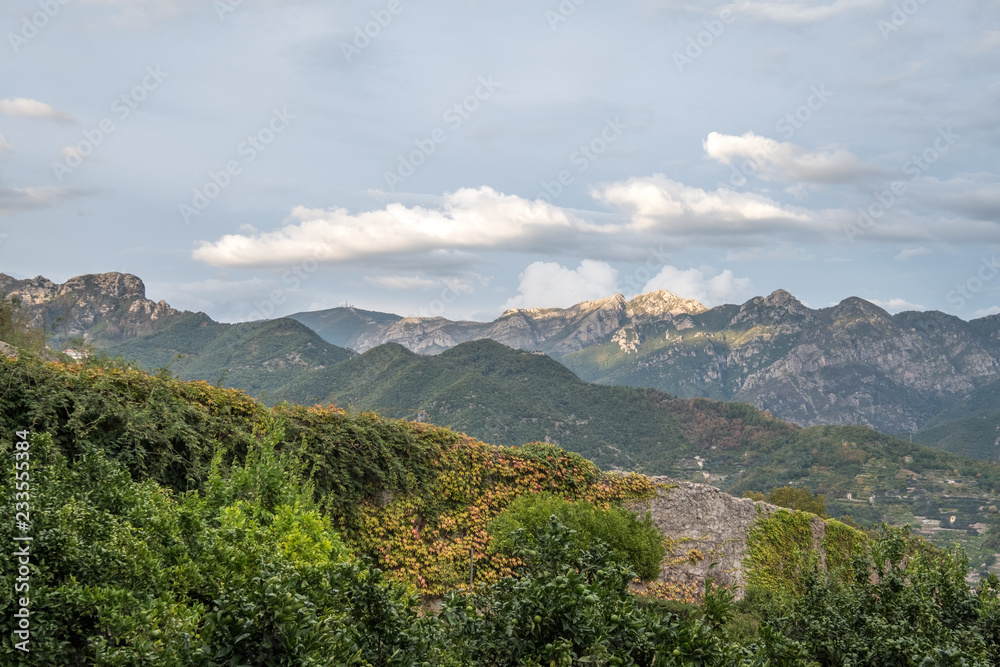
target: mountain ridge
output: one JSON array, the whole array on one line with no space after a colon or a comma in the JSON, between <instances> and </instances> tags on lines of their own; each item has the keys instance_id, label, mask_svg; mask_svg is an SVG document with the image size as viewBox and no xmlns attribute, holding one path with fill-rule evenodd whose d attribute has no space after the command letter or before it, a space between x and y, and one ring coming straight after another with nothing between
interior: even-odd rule
<instances>
[{"instance_id":1,"label":"mountain ridge","mask_svg":"<svg viewBox=\"0 0 1000 667\"><path fill-rule=\"evenodd\" d=\"M974 390L1000 377L1000 316L965 321L938 311L904 311L893 315L877 305L855 296L825 308L811 309L784 289L767 295L755 297L742 304L726 304L710 308L664 291L640 295L628 301L620 294L563 308L509 309L493 322L454 321L443 318L401 318L387 326L369 329L344 345L361 352L385 343L398 343L419 354L438 354L468 340L487 338L516 348L541 351L560 361L586 381L659 389L679 396L744 401L802 425L861 423L889 433L912 434ZM650 301L663 304L659 309L642 307Z\"/></svg>"},{"instance_id":2,"label":"mountain ridge","mask_svg":"<svg viewBox=\"0 0 1000 667\"><path fill-rule=\"evenodd\" d=\"M511 309L492 322L453 321L443 318L415 318L345 307L289 316L317 333L326 344L363 351L391 341L422 354L438 354L470 340L492 339L515 348L546 353L587 381L602 384L649 387L682 397L746 402L797 424L810 425L859 423L890 433L916 436L921 442L994 459L1000 454L982 423L962 421L963 398L1000 378L1000 315L967 321L938 311L904 311L893 315L866 300L851 296L827 308L811 309L785 290L711 308L662 290L626 299L621 293L565 308ZM40 276L20 281L0 273L0 290L17 294L40 323L56 324L55 343L82 337L97 345L113 349L157 332L190 315L146 298L143 282L132 274L108 273L73 277L61 286ZM964 425L952 432L938 424L937 415L946 414ZM215 382L223 373L210 358L202 370ZM274 358L279 366L283 359L305 352L287 349ZM319 346L300 330L295 344ZM156 355L148 344L140 359L148 365ZM190 360L175 367L194 368ZM301 368L327 365L321 361ZM347 351L334 354L345 360ZM278 388L268 381L268 391Z\"/></svg>"}]
</instances>

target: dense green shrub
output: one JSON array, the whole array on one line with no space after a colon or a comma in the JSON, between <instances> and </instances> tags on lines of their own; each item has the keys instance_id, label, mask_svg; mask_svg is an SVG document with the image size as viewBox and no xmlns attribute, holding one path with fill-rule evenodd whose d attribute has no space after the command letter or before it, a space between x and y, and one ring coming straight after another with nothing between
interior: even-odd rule
<instances>
[{"instance_id":1,"label":"dense green shrub","mask_svg":"<svg viewBox=\"0 0 1000 667\"><path fill-rule=\"evenodd\" d=\"M993 576L971 591L966 581L967 561L960 549L947 554L910 539L906 530L883 526L866 550L857 553L850 564L848 577L828 575L815 568L802 577L804 592L799 596L782 600L788 605L781 609L764 601L755 607L767 620L771 631L798 645L811 659L823 665L849 665L876 667L914 665L1000 665L1000 646L997 579Z\"/></svg>"},{"instance_id":2,"label":"dense green shrub","mask_svg":"<svg viewBox=\"0 0 1000 667\"><path fill-rule=\"evenodd\" d=\"M614 506L603 510L586 501L572 502L547 493L519 497L491 523L488 530L494 537L494 548L503 553L512 553L514 546L513 533L521 528L529 540L549 523L551 516L572 530L572 541L578 554L596 548L599 543L605 545L616 560L632 567L642 579L649 580L659 575L661 564L666 554L662 535L653 523L648 513L641 519L626 509Z\"/></svg>"},{"instance_id":3,"label":"dense green shrub","mask_svg":"<svg viewBox=\"0 0 1000 667\"><path fill-rule=\"evenodd\" d=\"M238 392L143 373L105 360L87 367L42 364L25 353L19 361L0 360L0 457L11 463L14 431L28 427L38 432L31 439L31 654L12 648L14 569L3 569L0 600L0 665L340 665L364 667L546 665L732 666L1000 664L1000 583L992 576L973 592L963 579L968 566L961 551L942 553L891 529L865 540L839 523L828 522L822 544L830 574L816 568L810 516L781 509L751 535L751 558L762 573L795 586L753 587L736 607L730 591L708 589L702 605L679 616L666 606L637 601L628 590L635 573L654 576L663 556L662 539L649 520L603 504L624 498L589 462L542 443L503 453L449 431L330 409L281 407L271 411ZM499 548L509 553L513 576L447 595L436 615L405 586L408 569L381 570L351 554L334 527L371 532L374 523L348 520L357 505L369 511L390 505L410 540L384 541L386 552L406 552L419 566L453 542L467 538L476 549L489 543L482 523L458 523L459 513L480 516L509 507L490 527ZM9 469L0 480L0 539L14 545L14 481ZM413 504L392 500L393 493L412 499L434 494L425 505L448 503L450 526L422 526ZM595 505L532 492L555 488L568 495L596 485ZM418 542L434 528L440 541Z\"/></svg>"},{"instance_id":4,"label":"dense green shrub","mask_svg":"<svg viewBox=\"0 0 1000 667\"><path fill-rule=\"evenodd\" d=\"M439 653L435 664L488 666L543 665L623 665L634 666L701 665L740 665L740 649L729 639L725 626L732 612L731 594L710 589L700 612L684 619L641 604L630 592L629 583L636 575L599 541L586 551L580 548L577 534L553 514L533 535L522 528L515 533L512 550L526 561L518 576L501 581L472 593L453 593L446 597L439 618Z\"/></svg>"},{"instance_id":5,"label":"dense green shrub","mask_svg":"<svg viewBox=\"0 0 1000 667\"><path fill-rule=\"evenodd\" d=\"M31 438L31 575L29 592L31 628L30 653L22 653L6 640L0 649L0 663L35 665L274 665L393 664L386 657L407 652L416 601L397 585L386 584L379 573L356 563L318 509L298 461L273 451L281 430L275 425L228 478L218 474L218 456L203 493L175 494L151 481L134 482L125 468L98 451L82 454L71 464L46 433ZM8 593L0 598L0 631L9 639L14 629L15 602ZM0 507L0 539L12 545L14 521L12 502ZM0 487L3 497L13 497L13 476L4 474ZM14 591L14 572L8 570L0 582L4 591ZM384 617L392 608L402 620L393 627Z\"/></svg>"}]
</instances>

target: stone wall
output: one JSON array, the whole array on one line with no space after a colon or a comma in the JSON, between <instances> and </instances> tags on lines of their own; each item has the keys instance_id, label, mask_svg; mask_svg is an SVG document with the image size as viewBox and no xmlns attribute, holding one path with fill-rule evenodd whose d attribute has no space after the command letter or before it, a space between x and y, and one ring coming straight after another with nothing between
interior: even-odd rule
<instances>
[{"instance_id":1,"label":"stone wall","mask_svg":"<svg viewBox=\"0 0 1000 667\"><path fill-rule=\"evenodd\" d=\"M687 482L680 482L664 477L653 477L654 481L668 486L659 490L656 498L630 505L632 511L643 514L648 510L654 523L673 545L673 553L668 555L657 583L681 586L688 590L704 591L706 577L711 576L717 584L736 588L736 595L740 597L747 578L747 537L758 518L771 516L778 508L770 504L732 496L712 486ZM821 546L826 525L819 517L812 517L813 546L819 553L821 567L826 564Z\"/></svg>"}]
</instances>

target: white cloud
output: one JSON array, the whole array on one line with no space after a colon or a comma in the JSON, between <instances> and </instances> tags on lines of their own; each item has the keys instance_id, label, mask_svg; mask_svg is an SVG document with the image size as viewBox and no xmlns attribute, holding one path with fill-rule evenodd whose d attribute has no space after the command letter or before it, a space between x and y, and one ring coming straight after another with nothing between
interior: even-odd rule
<instances>
[{"instance_id":1,"label":"white cloud","mask_svg":"<svg viewBox=\"0 0 1000 667\"><path fill-rule=\"evenodd\" d=\"M740 236L772 231L803 230L814 232L840 231L835 221L824 219L824 214L800 208L787 207L767 197L751 193L741 193L724 188L708 191L674 181L660 174L649 177L635 177L626 181L607 184L593 188L591 192L595 198L631 213L634 230L655 230L672 235L707 236L726 234Z\"/></svg>"},{"instance_id":2,"label":"white cloud","mask_svg":"<svg viewBox=\"0 0 1000 667\"><path fill-rule=\"evenodd\" d=\"M542 307L568 307L584 301L595 300L613 295L617 290L618 271L605 262L589 260L582 261L577 269L569 269L555 262L535 262L528 266L520 276L518 295L508 300L503 309Z\"/></svg>"},{"instance_id":3,"label":"white cloud","mask_svg":"<svg viewBox=\"0 0 1000 667\"><path fill-rule=\"evenodd\" d=\"M731 4L726 7L737 14L742 13L749 14L757 18L785 24L804 24L822 21L838 17L859 10L873 9L878 8L886 4L886 0L837 0L833 3L818 6L814 3L794 2L757 2L749 0L742 0Z\"/></svg>"},{"instance_id":4,"label":"white cloud","mask_svg":"<svg viewBox=\"0 0 1000 667\"><path fill-rule=\"evenodd\" d=\"M933 253L932 251L925 247L915 247L913 248L906 248L900 251L895 257L896 260L903 261Z\"/></svg>"},{"instance_id":5,"label":"white cloud","mask_svg":"<svg viewBox=\"0 0 1000 667\"><path fill-rule=\"evenodd\" d=\"M665 266L658 274L648 281L643 289L643 293L659 290L666 290L682 298L693 299L709 307L724 303L741 302L746 297L750 296L754 286L749 278L738 278L728 269L714 276L707 276L703 270L695 268L684 270L671 266Z\"/></svg>"},{"instance_id":6,"label":"white cloud","mask_svg":"<svg viewBox=\"0 0 1000 667\"><path fill-rule=\"evenodd\" d=\"M906 310L924 310L925 306L913 303L901 298L891 298L887 300L870 299L870 302L890 312L898 312Z\"/></svg>"},{"instance_id":7,"label":"white cloud","mask_svg":"<svg viewBox=\"0 0 1000 667\"><path fill-rule=\"evenodd\" d=\"M13 148L13 146L6 137L6 136L0 133L0 154L11 151Z\"/></svg>"},{"instance_id":8,"label":"white cloud","mask_svg":"<svg viewBox=\"0 0 1000 667\"><path fill-rule=\"evenodd\" d=\"M534 249L562 241L578 232L598 232L601 228L543 201L530 202L517 196L501 194L487 186L476 189L466 188L447 194L437 208L389 204L384 209L353 214L342 208L327 210L296 207L284 227L272 232L227 235L215 242L203 242L193 253L193 258L218 266L262 266L288 264L307 258L322 262L342 263L409 253L429 252L442 249L472 251L479 250L517 251Z\"/></svg>"},{"instance_id":9,"label":"white cloud","mask_svg":"<svg viewBox=\"0 0 1000 667\"><path fill-rule=\"evenodd\" d=\"M976 319L993 315L1000 314L1000 306L993 306L986 308L980 309L976 311L972 314L972 319Z\"/></svg>"},{"instance_id":10,"label":"white cloud","mask_svg":"<svg viewBox=\"0 0 1000 667\"><path fill-rule=\"evenodd\" d=\"M866 164L854 154L842 149L822 152L808 152L805 148L789 142L781 142L749 132L741 136L727 135L712 131L702 145L708 156L726 165L733 165L745 175L755 175L763 179L804 183L833 183L854 181L860 177L877 173L877 169Z\"/></svg>"},{"instance_id":11,"label":"white cloud","mask_svg":"<svg viewBox=\"0 0 1000 667\"><path fill-rule=\"evenodd\" d=\"M42 208L54 205L72 196L82 194L82 191L74 189L61 187L30 187L26 188L0 187L0 215L5 215L27 210Z\"/></svg>"},{"instance_id":12,"label":"white cloud","mask_svg":"<svg viewBox=\"0 0 1000 667\"><path fill-rule=\"evenodd\" d=\"M942 186L929 178L910 202L900 198L879 217L865 220L862 207L820 209L789 205L764 195L727 189L705 190L656 174L592 186L590 196L617 211L611 213L561 208L538 199L533 202L486 187L466 188L441 196L432 204L389 203L384 208L354 213L343 208L323 209L296 207L280 228L268 232L241 225L239 232L199 242L191 257L214 266L239 267L287 266L308 260L331 265L363 264L402 273L464 272L480 261L479 252L572 254L603 260L636 260L648 247L708 245L735 249L732 258L749 259L750 249L813 242L835 242L857 237L870 241L910 244L995 242L1000 236L1000 228L989 214L996 209L1000 188L996 182L984 183L982 174L966 183L954 178ZM912 208L918 197L960 210L953 214L927 215ZM721 161L740 154L739 143L718 144L711 150ZM874 198L858 202L873 207Z\"/></svg>"},{"instance_id":13,"label":"white cloud","mask_svg":"<svg viewBox=\"0 0 1000 667\"><path fill-rule=\"evenodd\" d=\"M296 207L281 228L267 233L248 228L212 241L201 241L192 254L193 258L216 266L241 267L282 266L308 260L331 264L391 262L394 270L419 272L446 265L453 270L466 270L478 260L476 252L552 252L552 248L602 259L636 259L652 244L710 243L714 246L746 244L748 238L763 239L773 232L812 237L843 234L842 227L857 215L848 211L789 208L767 197L720 188L714 192L687 186L658 174L605 184L590 189L592 197L619 210L613 215L560 208L539 200L533 202L486 187L462 189L442 196L434 206L392 203L380 210L352 213L342 208L325 210Z\"/></svg>"},{"instance_id":14,"label":"white cloud","mask_svg":"<svg viewBox=\"0 0 1000 667\"><path fill-rule=\"evenodd\" d=\"M54 120L61 123L72 123L76 121L71 115L58 111L49 105L40 101L26 98L9 98L0 100L0 112L6 115L38 119L45 119Z\"/></svg>"}]
</instances>

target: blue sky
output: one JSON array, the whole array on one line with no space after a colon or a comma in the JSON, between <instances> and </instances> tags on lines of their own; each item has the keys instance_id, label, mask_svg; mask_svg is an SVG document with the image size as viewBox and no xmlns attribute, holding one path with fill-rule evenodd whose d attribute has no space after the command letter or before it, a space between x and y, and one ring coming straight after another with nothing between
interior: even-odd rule
<instances>
[{"instance_id":1,"label":"blue sky","mask_svg":"<svg viewBox=\"0 0 1000 667\"><path fill-rule=\"evenodd\" d=\"M0 270L18 277L45 276L54 280L111 270L135 273L146 281L148 296L228 322L342 305L417 315L491 320L508 307L565 306L582 300L661 289L714 306L786 289L814 308L859 295L894 311L936 308L969 319L1000 311L1000 0L877 0L708 2L560 0L385 0L345 3L286 0L7 0L0 19Z\"/></svg>"}]
</instances>

